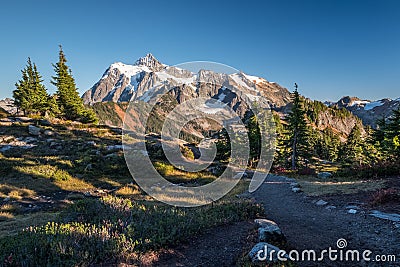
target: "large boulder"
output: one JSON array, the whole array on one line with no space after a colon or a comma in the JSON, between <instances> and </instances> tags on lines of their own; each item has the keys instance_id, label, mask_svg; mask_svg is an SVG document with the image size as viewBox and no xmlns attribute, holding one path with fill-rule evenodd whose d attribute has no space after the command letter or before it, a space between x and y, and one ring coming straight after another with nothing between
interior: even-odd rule
<instances>
[{"instance_id":1,"label":"large boulder","mask_svg":"<svg viewBox=\"0 0 400 267\"><path fill-rule=\"evenodd\" d=\"M29 125L28 128L29 135L30 134L35 136L39 136L41 131L41 128L31 125Z\"/></svg>"},{"instance_id":2,"label":"large boulder","mask_svg":"<svg viewBox=\"0 0 400 267\"><path fill-rule=\"evenodd\" d=\"M260 242L285 242L285 238L281 230L275 222L270 220L264 219L256 219L255 222L259 226L258 231L258 237Z\"/></svg>"}]
</instances>

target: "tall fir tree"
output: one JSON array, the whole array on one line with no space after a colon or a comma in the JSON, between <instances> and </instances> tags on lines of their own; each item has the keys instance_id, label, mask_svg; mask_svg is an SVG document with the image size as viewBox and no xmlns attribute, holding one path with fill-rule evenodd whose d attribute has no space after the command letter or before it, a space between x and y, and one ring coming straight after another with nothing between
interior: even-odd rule
<instances>
[{"instance_id":1,"label":"tall fir tree","mask_svg":"<svg viewBox=\"0 0 400 267\"><path fill-rule=\"evenodd\" d=\"M287 127L289 136L287 145L291 154L291 166L292 170L296 170L299 163L300 156L303 160L308 160L309 152L309 133L305 116L305 112L303 104L303 100L298 92L298 87L295 82L295 89L292 95L292 109L286 117Z\"/></svg>"},{"instance_id":2,"label":"tall fir tree","mask_svg":"<svg viewBox=\"0 0 400 267\"><path fill-rule=\"evenodd\" d=\"M364 158L364 150L363 152L364 143L361 132L360 126L357 124L355 124L350 133L346 142L345 142L340 150L340 156L342 160L348 163L356 163L359 165L363 164Z\"/></svg>"},{"instance_id":3,"label":"tall fir tree","mask_svg":"<svg viewBox=\"0 0 400 267\"><path fill-rule=\"evenodd\" d=\"M397 110L393 110L393 114L388 118L388 121L385 130L385 137L387 141L390 152L394 157L400 158L400 106Z\"/></svg>"},{"instance_id":4,"label":"tall fir tree","mask_svg":"<svg viewBox=\"0 0 400 267\"><path fill-rule=\"evenodd\" d=\"M79 120L85 122L94 122L97 120L95 115L93 111L84 107L83 101L79 95L76 86L75 81L72 75L71 69L67 65L67 60L60 44L59 61L53 65L56 75L52 77L52 84L56 86L57 90L56 94L57 102L60 111L62 115L65 119L74 120Z\"/></svg>"},{"instance_id":5,"label":"tall fir tree","mask_svg":"<svg viewBox=\"0 0 400 267\"><path fill-rule=\"evenodd\" d=\"M45 87L42 83L43 81L41 76L37 68L36 64L32 63L30 58L28 58L27 65L22 71L22 79L15 84L16 88L13 92L13 96L16 104L18 108L24 112L24 114L28 114L39 113L43 116L50 108L50 98Z\"/></svg>"}]
</instances>

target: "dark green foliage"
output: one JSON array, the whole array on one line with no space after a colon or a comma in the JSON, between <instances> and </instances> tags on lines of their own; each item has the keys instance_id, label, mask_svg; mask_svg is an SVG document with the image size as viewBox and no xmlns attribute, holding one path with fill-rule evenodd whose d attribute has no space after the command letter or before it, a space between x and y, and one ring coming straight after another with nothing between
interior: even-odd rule
<instances>
[{"instance_id":1,"label":"dark green foliage","mask_svg":"<svg viewBox=\"0 0 400 267\"><path fill-rule=\"evenodd\" d=\"M306 115L303 104L303 101L298 92L296 87L295 91L292 94L292 109L286 117L288 138L287 146L290 152L291 156L291 167L294 171L298 167L299 159L304 160L310 157L309 150L310 145L309 142L309 131L305 117Z\"/></svg>"},{"instance_id":2,"label":"dark green foliage","mask_svg":"<svg viewBox=\"0 0 400 267\"><path fill-rule=\"evenodd\" d=\"M61 46L60 45L59 59L58 63L54 64L53 65L56 75L52 77L52 84L56 86L57 90L56 95L57 99L57 103L62 116L66 119L71 120L79 120L83 122L96 122L97 120L94 112L90 109L84 107L83 102L77 90L74 79L72 73L70 69L66 64L67 61Z\"/></svg>"},{"instance_id":3,"label":"dark green foliage","mask_svg":"<svg viewBox=\"0 0 400 267\"><path fill-rule=\"evenodd\" d=\"M27 65L22 71L22 79L15 84L16 88L13 92L13 96L16 104L18 108L24 112L24 114L36 114L38 113L42 115L51 109L51 100L48 94L46 89L42 83L43 81L41 76L37 69L36 65L28 58Z\"/></svg>"},{"instance_id":4,"label":"dark green foliage","mask_svg":"<svg viewBox=\"0 0 400 267\"><path fill-rule=\"evenodd\" d=\"M377 150L380 153L379 158L383 160L396 160L400 158L400 108L396 109L398 110L393 110L393 114L388 119L383 118L377 121L377 129L371 131L371 137L369 140L370 145L374 145Z\"/></svg>"},{"instance_id":5,"label":"dark green foliage","mask_svg":"<svg viewBox=\"0 0 400 267\"><path fill-rule=\"evenodd\" d=\"M249 156L250 156L249 163L251 167L255 167L259 159L261 151L261 135L260 128L259 124L255 115L252 115L248 118L246 126L248 131L248 135L250 151Z\"/></svg>"},{"instance_id":6,"label":"dark green foliage","mask_svg":"<svg viewBox=\"0 0 400 267\"><path fill-rule=\"evenodd\" d=\"M340 151L341 159L346 162L349 163L359 163L360 166L364 161L364 152L363 154L364 141L362 137L360 127L356 124L353 128L349 135L349 136L346 142L342 147Z\"/></svg>"}]
</instances>

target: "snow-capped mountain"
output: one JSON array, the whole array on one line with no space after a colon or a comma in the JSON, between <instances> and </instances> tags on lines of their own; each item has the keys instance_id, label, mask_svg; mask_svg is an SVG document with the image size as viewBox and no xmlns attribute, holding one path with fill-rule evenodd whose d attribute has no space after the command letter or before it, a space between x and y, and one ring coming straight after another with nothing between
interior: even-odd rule
<instances>
[{"instance_id":1,"label":"snow-capped mountain","mask_svg":"<svg viewBox=\"0 0 400 267\"><path fill-rule=\"evenodd\" d=\"M361 118L364 124L376 127L376 121L381 118L390 116L393 110L398 108L400 105L400 98L394 99L385 98L380 100L373 101L369 100L363 100L359 98L355 97L345 96L335 103L329 103L329 106L336 106L340 108L345 108L347 109L360 118Z\"/></svg>"},{"instance_id":2,"label":"snow-capped mountain","mask_svg":"<svg viewBox=\"0 0 400 267\"><path fill-rule=\"evenodd\" d=\"M179 102L195 97L206 96L214 98L230 104L232 107L236 105L235 109L240 109L240 98L237 94L243 94L252 101L257 100L261 91L272 107L280 107L286 105L290 100L290 92L276 83L270 82L263 78L249 75L241 72L230 74L218 73L208 70L201 70L195 73L182 69L160 63L153 55L147 54L146 56L139 59L132 65L126 64L120 62L114 63L107 69L99 81L83 95L83 99L86 104L93 104L99 102L127 102L133 100L141 100L146 102L163 89L166 83L173 87L172 93ZM232 88L236 88L236 93L224 91L224 88Z\"/></svg>"}]
</instances>

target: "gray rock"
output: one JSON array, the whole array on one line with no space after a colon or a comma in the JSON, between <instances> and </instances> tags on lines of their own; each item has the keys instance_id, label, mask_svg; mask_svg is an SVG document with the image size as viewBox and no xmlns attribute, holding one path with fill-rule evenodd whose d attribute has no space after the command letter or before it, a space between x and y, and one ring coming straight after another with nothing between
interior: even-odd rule
<instances>
[{"instance_id":1,"label":"gray rock","mask_svg":"<svg viewBox=\"0 0 400 267\"><path fill-rule=\"evenodd\" d=\"M391 221L398 223L400 223L400 214L390 213L386 213L375 210L373 210L369 215L374 217Z\"/></svg>"},{"instance_id":2,"label":"gray rock","mask_svg":"<svg viewBox=\"0 0 400 267\"><path fill-rule=\"evenodd\" d=\"M29 134L36 136L39 136L40 134L41 128L31 125L30 126L29 124L28 129Z\"/></svg>"},{"instance_id":3,"label":"gray rock","mask_svg":"<svg viewBox=\"0 0 400 267\"><path fill-rule=\"evenodd\" d=\"M332 174L328 172L322 172L318 173L318 178L323 179L327 179L332 177Z\"/></svg>"},{"instance_id":4,"label":"gray rock","mask_svg":"<svg viewBox=\"0 0 400 267\"><path fill-rule=\"evenodd\" d=\"M350 214L356 214L357 212L357 210L353 209L349 209L347 212Z\"/></svg>"},{"instance_id":5,"label":"gray rock","mask_svg":"<svg viewBox=\"0 0 400 267\"><path fill-rule=\"evenodd\" d=\"M322 200L318 200L315 204L318 206L324 206L328 204L329 203L325 201L321 199Z\"/></svg>"},{"instance_id":6,"label":"gray rock","mask_svg":"<svg viewBox=\"0 0 400 267\"><path fill-rule=\"evenodd\" d=\"M255 263L265 263L278 262L278 256L281 258L288 258L288 255L282 251L277 247L265 242L260 242L253 246L253 247L249 253L248 255L252 262Z\"/></svg>"},{"instance_id":7,"label":"gray rock","mask_svg":"<svg viewBox=\"0 0 400 267\"><path fill-rule=\"evenodd\" d=\"M255 219L254 222L260 227L267 227L273 225L277 226L276 222L272 221L273 220L263 219Z\"/></svg>"},{"instance_id":8,"label":"gray rock","mask_svg":"<svg viewBox=\"0 0 400 267\"><path fill-rule=\"evenodd\" d=\"M291 190L293 191L291 192L298 193L302 192L301 188L298 187L293 187Z\"/></svg>"},{"instance_id":9,"label":"gray rock","mask_svg":"<svg viewBox=\"0 0 400 267\"><path fill-rule=\"evenodd\" d=\"M267 226L261 227L258 229L258 238L260 242L268 242L281 241L285 239L280 228L276 225L271 225Z\"/></svg>"},{"instance_id":10,"label":"gray rock","mask_svg":"<svg viewBox=\"0 0 400 267\"><path fill-rule=\"evenodd\" d=\"M54 134L54 132L50 130L45 130L44 133L44 135L49 136L53 136Z\"/></svg>"},{"instance_id":11,"label":"gray rock","mask_svg":"<svg viewBox=\"0 0 400 267\"><path fill-rule=\"evenodd\" d=\"M87 144L89 145L96 146L96 142L94 141L88 141Z\"/></svg>"}]
</instances>

